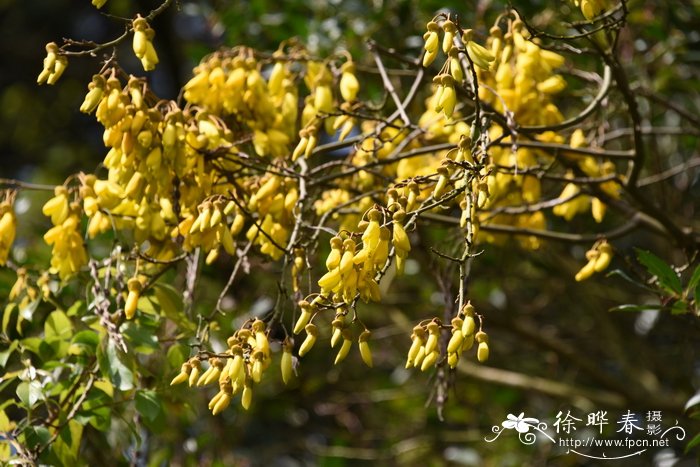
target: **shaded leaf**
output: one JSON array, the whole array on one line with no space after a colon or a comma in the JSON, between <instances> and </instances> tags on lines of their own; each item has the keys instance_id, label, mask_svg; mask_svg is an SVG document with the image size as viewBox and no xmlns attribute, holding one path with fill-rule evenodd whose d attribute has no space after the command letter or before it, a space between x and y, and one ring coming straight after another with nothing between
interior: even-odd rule
<instances>
[{"instance_id":1,"label":"shaded leaf","mask_svg":"<svg viewBox=\"0 0 700 467\"><path fill-rule=\"evenodd\" d=\"M127 356L120 350L116 346L112 340L107 338L102 338L102 344L98 349L98 360L101 371L111 382L115 387L123 391L131 390L134 386L134 376L127 363Z\"/></svg>"},{"instance_id":2,"label":"shaded leaf","mask_svg":"<svg viewBox=\"0 0 700 467\"><path fill-rule=\"evenodd\" d=\"M41 299L37 299L27 305L26 307L22 308L18 314L16 326L16 330L18 334L22 335L22 322L26 320L31 321L33 314L41 301Z\"/></svg>"},{"instance_id":3,"label":"shaded leaf","mask_svg":"<svg viewBox=\"0 0 700 467\"><path fill-rule=\"evenodd\" d=\"M30 426L24 431L25 441L28 446L32 449L40 445L46 445L49 441L51 436L49 431L46 427L40 426Z\"/></svg>"},{"instance_id":4,"label":"shaded leaf","mask_svg":"<svg viewBox=\"0 0 700 467\"><path fill-rule=\"evenodd\" d=\"M628 282L646 290L652 292L656 292L656 290L647 286L644 284L636 280L631 277L624 271L619 269L615 269L607 273L606 276L607 277L619 276Z\"/></svg>"},{"instance_id":5,"label":"shaded leaf","mask_svg":"<svg viewBox=\"0 0 700 467\"><path fill-rule=\"evenodd\" d=\"M145 354L150 354L159 349L158 339L154 331L143 326L139 326L132 322L125 322L119 330L128 338L130 345L129 347L134 349L137 352Z\"/></svg>"},{"instance_id":6,"label":"shaded leaf","mask_svg":"<svg viewBox=\"0 0 700 467\"><path fill-rule=\"evenodd\" d=\"M91 355L95 355L99 341L99 336L95 331L85 330L76 333L71 341L71 348L70 353L81 354L85 353Z\"/></svg>"},{"instance_id":7,"label":"shaded leaf","mask_svg":"<svg viewBox=\"0 0 700 467\"><path fill-rule=\"evenodd\" d=\"M151 421L155 419L163 411L161 400L155 391L145 390L138 390L135 396L135 405L136 409L142 416Z\"/></svg>"},{"instance_id":8,"label":"shaded leaf","mask_svg":"<svg viewBox=\"0 0 700 467\"><path fill-rule=\"evenodd\" d=\"M14 312L17 308L16 303L9 303L5 308L3 315L2 324L2 333L7 335L7 330L9 326L10 320Z\"/></svg>"},{"instance_id":9,"label":"shaded leaf","mask_svg":"<svg viewBox=\"0 0 700 467\"><path fill-rule=\"evenodd\" d=\"M15 340L11 343L7 349L2 352L0 352L0 368L4 368L7 363L8 360L11 355L16 349L20 342Z\"/></svg>"},{"instance_id":10,"label":"shaded leaf","mask_svg":"<svg viewBox=\"0 0 700 467\"><path fill-rule=\"evenodd\" d=\"M681 300L678 300L673 303L671 307L671 313L674 315L683 314L688 312L688 307L687 303Z\"/></svg>"},{"instance_id":11,"label":"shaded leaf","mask_svg":"<svg viewBox=\"0 0 700 467\"><path fill-rule=\"evenodd\" d=\"M698 433L688 442L684 450L684 453L687 454L690 450L699 445L700 445L700 433Z\"/></svg>"},{"instance_id":12,"label":"shaded leaf","mask_svg":"<svg viewBox=\"0 0 700 467\"><path fill-rule=\"evenodd\" d=\"M182 364L189 358L190 350L188 346L178 343L171 346L168 350L166 358L171 368L175 368L179 369Z\"/></svg>"},{"instance_id":13,"label":"shaded leaf","mask_svg":"<svg viewBox=\"0 0 700 467\"><path fill-rule=\"evenodd\" d=\"M67 426L61 430L58 437L52 446L53 452L62 465L75 465L78 460L78 454L80 446L80 442L82 437L83 427L80 423L75 420L69 420Z\"/></svg>"},{"instance_id":14,"label":"shaded leaf","mask_svg":"<svg viewBox=\"0 0 700 467\"><path fill-rule=\"evenodd\" d=\"M87 310L87 307L84 301L78 299L66 312L67 317L77 316L81 316L85 314Z\"/></svg>"},{"instance_id":15,"label":"shaded leaf","mask_svg":"<svg viewBox=\"0 0 700 467\"><path fill-rule=\"evenodd\" d=\"M184 331L194 332L196 329L196 324L190 321L184 313L184 309L180 293L173 287L165 284L157 283L154 286L154 290L162 311L166 317L178 325L179 328Z\"/></svg>"},{"instance_id":16,"label":"shaded leaf","mask_svg":"<svg viewBox=\"0 0 700 467\"><path fill-rule=\"evenodd\" d=\"M681 294L681 284L680 279L675 271L664 261L652 253L641 249L636 249L637 254L637 258L642 265L644 265L647 270L651 275L656 276L660 287L672 294Z\"/></svg>"},{"instance_id":17,"label":"shaded leaf","mask_svg":"<svg viewBox=\"0 0 700 467\"><path fill-rule=\"evenodd\" d=\"M640 312L652 310L660 310L664 307L660 305L654 305L650 304L644 305L626 304L611 308L609 311L612 312Z\"/></svg>"}]
</instances>

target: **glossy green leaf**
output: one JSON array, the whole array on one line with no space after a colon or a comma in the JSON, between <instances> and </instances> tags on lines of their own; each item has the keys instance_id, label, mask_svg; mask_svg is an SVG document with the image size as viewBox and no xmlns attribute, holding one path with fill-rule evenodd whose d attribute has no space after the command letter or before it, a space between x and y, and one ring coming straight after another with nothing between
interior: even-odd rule
<instances>
[{"instance_id":1,"label":"glossy green leaf","mask_svg":"<svg viewBox=\"0 0 700 467\"><path fill-rule=\"evenodd\" d=\"M16 390L16 394L22 403L29 408L33 407L43 396L41 384L37 381L22 381L18 386Z\"/></svg>"},{"instance_id":2,"label":"glossy green leaf","mask_svg":"<svg viewBox=\"0 0 700 467\"><path fill-rule=\"evenodd\" d=\"M64 340L72 338L73 328L71 321L63 311L59 310L54 310L48 317L44 325L45 333L45 337L48 339L54 337Z\"/></svg>"}]
</instances>

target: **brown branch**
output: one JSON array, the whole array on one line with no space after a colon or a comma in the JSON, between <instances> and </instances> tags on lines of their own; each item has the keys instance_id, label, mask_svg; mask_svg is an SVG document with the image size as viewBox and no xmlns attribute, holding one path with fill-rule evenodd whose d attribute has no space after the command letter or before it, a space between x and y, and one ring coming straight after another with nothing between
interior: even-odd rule
<instances>
[{"instance_id":1,"label":"brown branch","mask_svg":"<svg viewBox=\"0 0 700 467\"><path fill-rule=\"evenodd\" d=\"M25 182L18 180L4 178L0 178L0 188L4 189L8 188L11 189L22 189L29 190L48 191L53 192L55 188L55 185L36 184L34 183Z\"/></svg>"},{"instance_id":2,"label":"brown branch","mask_svg":"<svg viewBox=\"0 0 700 467\"><path fill-rule=\"evenodd\" d=\"M383 64L381 58L377 52L374 41L369 40L367 44L369 49L373 56L376 64L379 71L385 88L392 98L402 119L407 126L411 125L411 121L406 112L401 101L394 88L393 84L387 74Z\"/></svg>"},{"instance_id":3,"label":"brown branch","mask_svg":"<svg viewBox=\"0 0 700 467\"><path fill-rule=\"evenodd\" d=\"M524 228L498 224L488 224L480 225L479 229L485 231L514 235L533 236L541 238L572 243L590 244L602 238L612 239L622 237L639 227L641 220L641 216L634 216L624 224L614 229L596 234L575 234L544 230ZM460 221L459 218L439 214L429 213L423 213L423 217L429 219L448 224L459 225Z\"/></svg>"}]
</instances>

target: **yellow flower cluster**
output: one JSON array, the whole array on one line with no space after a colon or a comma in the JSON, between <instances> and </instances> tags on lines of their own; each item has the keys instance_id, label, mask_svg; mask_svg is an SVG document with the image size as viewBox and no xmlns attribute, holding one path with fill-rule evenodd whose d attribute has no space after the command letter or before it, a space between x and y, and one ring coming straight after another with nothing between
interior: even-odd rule
<instances>
[{"instance_id":1,"label":"yellow flower cluster","mask_svg":"<svg viewBox=\"0 0 700 467\"><path fill-rule=\"evenodd\" d=\"M304 300L299 302L301 311L294 328L294 334L300 334L303 330L306 334L305 338L300 347L298 353L299 357L306 355L316 343L319 333L317 326L311 322L320 311L319 304L324 300L321 296L311 302ZM341 363L347 356L355 339L351 330L351 323L347 321L348 310L346 306L340 306L331 323L332 335L330 342L331 348L335 348L342 341L333 364ZM372 333L365 327L357 337L359 351L362 359L367 366L373 367L373 360L368 341ZM335 309L331 307L327 309Z\"/></svg>"},{"instance_id":2,"label":"yellow flower cluster","mask_svg":"<svg viewBox=\"0 0 700 467\"><path fill-rule=\"evenodd\" d=\"M42 208L42 212L51 219L53 227L45 233L44 238L45 242L53 247L50 272L54 274L58 274L61 279L66 279L80 270L81 266L87 265L88 259L82 236L79 231L80 225L80 209L78 203L69 201L70 192L64 185L60 185L55 188L54 195Z\"/></svg>"},{"instance_id":3,"label":"yellow flower cluster","mask_svg":"<svg viewBox=\"0 0 700 467\"><path fill-rule=\"evenodd\" d=\"M68 61L65 55L60 54L59 48L57 44L53 42L46 44L46 49L47 55L44 59L43 64L43 69L37 79L37 83L40 84L46 83L52 85L56 83L63 73L68 65Z\"/></svg>"},{"instance_id":4,"label":"yellow flower cluster","mask_svg":"<svg viewBox=\"0 0 700 467\"><path fill-rule=\"evenodd\" d=\"M476 329L476 315L474 307L468 302L462 309L456 317L452 319L450 328L451 336L444 350L446 361L450 368L455 369L463 352L471 349L476 341L477 345L477 360L482 363L489 358L488 335L480 329ZM425 322L414 327L411 337L412 344L408 352L405 368L420 368L421 371L425 371L441 362L440 358L442 353L439 344L441 331L447 329L437 317L425 323Z\"/></svg>"},{"instance_id":5,"label":"yellow flower cluster","mask_svg":"<svg viewBox=\"0 0 700 467\"><path fill-rule=\"evenodd\" d=\"M262 321L257 319L247 323L227 340L229 348L225 354L208 358L209 367L205 371L201 372L202 360L197 357L193 357L182 365L180 373L171 381L171 385L181 384L187 381L190 386L205 386L218 382L220 390L210 401L209 408L215 416L228 407L232 399L237 393L241 391L241 404L244 409L248 409L252 400L252 385L261 381L264 371L269 367L271 362L270 347L266 330L266 324ZM290 349L285 344L282 359L282 369L283 379L287 382L291 374L291 360L286 356Z\"/></svg>"},{"instance_id":6,"label":"yellow flower cluster","mask_svg":"<svg viewBox=\"0 0 700 467\"><path fill-rule=\"evenodd\" d=\"M612 259L613 248L605 239L595 243L591 249L586 252L587 263L575 276L576 281L582 281L587 279L595 273L604 271L609 265Z\"/></svg>"}]
</instances>

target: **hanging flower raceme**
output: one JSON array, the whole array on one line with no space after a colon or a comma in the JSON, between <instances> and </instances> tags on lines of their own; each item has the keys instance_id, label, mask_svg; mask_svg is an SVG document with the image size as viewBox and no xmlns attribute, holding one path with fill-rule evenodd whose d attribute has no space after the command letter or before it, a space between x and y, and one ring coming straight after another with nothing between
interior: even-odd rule
<instances>
[{"instance_id":1,"label":"hanging flower raceme","mask_svg":"<svg viewBox=\"0 0 700 467\"><path fill-rule=\"evenodd\" d=\"M579 270L575 277L575 281L582 281L589 278L595 273L604 271L609 265L612 259L613 251L613 247L605 240L596 243L591 249L586 252L586 257L588 261L584 267Z\"/></svg>"},{"instance_id":2,"label":"hanging flower raceme","mask_svg":"<svg viewBox=\"0 0 700 467\"><path fill-rule=\"evenodd\" d=\"M61 54L58 45L52 42L46 45L46 49L47 55L44 59L43 64L43 69L37 79L37 83L40 84L46 83L52 85L56 83L63 73L68 65L68 61L66 56Z\"/></svg>"},{"instance_id":3,"label":"hanging flower raceme","mask_svg":"<svg viewBox=\"0 0 700 467\"><path fill-rule=\"evenodd\" d=\"M45 215L50 216L54 225L44 236L46 243L52 246L52 255L50 273L57 274L64 281L77 272L89 261L82 237L79 231L80 225L80 209L77 203L69 203L67 189L60 185L55 192L55 196L45 204L43 210Z\"/></svg>"},{"instance_id":4,"label":"hanging flower raceme","mask_svg":"<svg viewBox=\"0 0 700 467\"><path fill-rule=\"evenodd\" d=\"M159 61L157 54L152 42L156 32L150 27L146 19L139 15L133 21L132 25L134 33L132 45L135 55L140 60L145 71L150 71L154 70Z\"/></svg>"}]
</instances>

